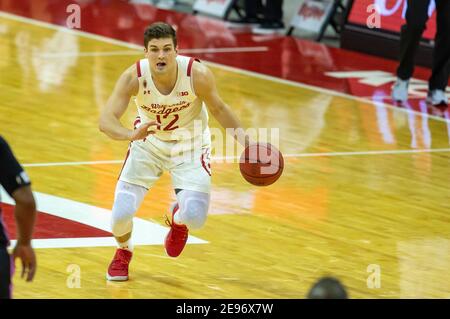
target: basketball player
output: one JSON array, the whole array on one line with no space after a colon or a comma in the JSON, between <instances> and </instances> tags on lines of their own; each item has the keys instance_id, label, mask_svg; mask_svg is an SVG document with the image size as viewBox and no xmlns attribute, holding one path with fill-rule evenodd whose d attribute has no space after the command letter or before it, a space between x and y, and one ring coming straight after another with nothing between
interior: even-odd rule
<instances>
[{"instance_id":1,"label":"basketball player","mask_svg":"<svg viewBox=\"0 0 450 319\"><path fill-rule=\"evenodd\" d=\"M132 219L147 192L158 179L165 169L170 172L177 199L171 206L166 223L171 227L165 239L165 249L168 256L173 257L179 256L185 246L188 236L188 231L201 228L205 223L209 206L211 175L209 159L211 141L206 106L224 128L235 128L233 135L241 144L246 145L248 141L238 119L218 95L213 74L205 65L189 57L177 55L177 39L175 30L168 24L158 22L149 26L144 32L145 58L138 61L122 73L100 117L99 129L113 139L131 141L127 156L117 183L112 211L112 231L118 244L118 248L107 272L107 280L122 281L128 280L128 268L132 257L133 247L131 240L132 228ZM126 110L131 96L134 96L139 115L136 120L134 130L129 130L121 124L120 119Z\"/></svg>"},{"instance_id":2,"label":"basketball player","mask_svg":"<svg viewBox=\"0 0 450 319\"><path fill-rule=\"evenodd\" d=\"M408 98L408 92L409 82L414 70L414 59L422 34L426 27L426 23L428 19L428 9L431 0L408 0L406 14L406 24L402 26L401 31L400 54L400 62L397 69L397 79L392 88L392 98L394 101L405 102ZM429 88L427 98L428 103L435 106L442 105L448 105L448 99L445 92L450 74L450 1L446 0L436 0L436 5L437 19L436 17L437 31L435 37L435 45L433 51L433 58L432 73L428 83Z\"/></svg>"},{"instance_id":3,"label":"basketball player","mask_svg":"<svg viewBox=\"0 0 450 319\"><path fill-rule=\"evenodd\" d=\"M25 277L28 282L32 281L36 270L36 258L31 244L31 240L36 216L36 204L31 190L30 181L27 175L14 156L7 142L0 136L0 183L15 201L15 211L14 211L18 232L18 238L17 243L13 251L13 260L19 258L22 263L22 269L21 278ZM11 278L12 270L11 259L8 253L7 248L9 242L5 227L3 225L1 212L0 208L0 299L7 299L11 298Z\"/></svg>"}]
</instances>

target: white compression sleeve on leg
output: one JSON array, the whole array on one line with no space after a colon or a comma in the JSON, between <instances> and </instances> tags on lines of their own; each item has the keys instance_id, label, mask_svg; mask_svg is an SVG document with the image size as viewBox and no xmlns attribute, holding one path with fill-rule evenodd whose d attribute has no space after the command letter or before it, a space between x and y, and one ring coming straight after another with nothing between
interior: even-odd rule
<instances>
[{"instance_id":1,"label":"white compression sleeve on leg","mask_svg":"<svg viewBox=\"0 0 450 319\"><path fill-rule=\"evenodd\" d=\"M141 186L128 183L122 181L118 181L115 193L115 198L112 211L112 218L111 225L112 231L115 237L120 237L132 231L132 221L135 213L142 202L147 192L147 189Z\"/></svg>"},{"instance_id":2,"label":"white compression sleeve on leg","mask_svg":"<svg viewBox=\"0 0 450 319\"><path fill-rule=\"evenodd\" d=\"M199 191L181 190L177 195L177 199L179 206L179 211L175 214L178 215L174 222L184 224L190 229L198 229L202 227L206 221L209 206L210 196L208 193L198 192Z\"/></svg>"}]
</instances>

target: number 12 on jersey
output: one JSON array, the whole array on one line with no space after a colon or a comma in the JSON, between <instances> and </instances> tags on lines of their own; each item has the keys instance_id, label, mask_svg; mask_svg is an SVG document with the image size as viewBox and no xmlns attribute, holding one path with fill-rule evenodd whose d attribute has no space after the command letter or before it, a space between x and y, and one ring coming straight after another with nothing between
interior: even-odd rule
<instances>
[{"instance_id":1,"label":"number 12 on jersey","mask_svg":"<svg viewBox=\"0 0 450 319\"><path fill-rule=\"evenodd\" d=\"M175 126L175 124L178 120L179 119L179 115L178 114L174 114L173 117L173 119L166 125L162 128L163 125L161 120L161 116L159 115L156 116L157 122L157 128L158 130L169 131L174 130L178 128L178 126ZM165 117L163 116L163 118L167 118Z\"/></svg>"}]
</instances>

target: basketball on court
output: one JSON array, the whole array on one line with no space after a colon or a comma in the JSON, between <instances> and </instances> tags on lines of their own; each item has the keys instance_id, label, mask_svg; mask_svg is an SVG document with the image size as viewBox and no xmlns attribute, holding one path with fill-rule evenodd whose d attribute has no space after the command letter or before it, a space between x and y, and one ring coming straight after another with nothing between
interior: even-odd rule
<instances>
[{"instance_id":1,"label":"basketball on court","mask_svg":"<svg viewBox=\"0 0 450 319\"><path fill-rule=\"evenodd\" d=\"M240 171L245 180L256 186L267 186L276 182L282 174L284 165L284 160L282 154L277 148L270 144L258 143L247 147L242 154L240 160Z\"/></svg>"}]
</instances>

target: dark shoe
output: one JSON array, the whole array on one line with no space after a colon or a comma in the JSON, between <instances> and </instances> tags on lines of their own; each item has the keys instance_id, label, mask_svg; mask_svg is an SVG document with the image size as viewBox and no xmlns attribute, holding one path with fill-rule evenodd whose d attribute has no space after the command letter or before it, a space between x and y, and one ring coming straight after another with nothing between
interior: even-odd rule
<instances>
[{"instance_id":1,"label":"dark shoe","mask_svg":"<svg viewBox=\"0 0 450 319\"><path fill-rule=\"evenodd\" d=\"M227 21L231 23L242 24L253 24L258 25L261 23L261 19L260 19L256 17L243 17L245 18L237 19L232 19Z\"/></svg>"},{"instance_id":2,"label":"dark shoe","mask_svg":"<svg viewBox=\"0 0 450 319\"><path fill-rule=\"evenodd\" d=\"M284 33L285 31L285 27L283 22L279 21L266 21L268 22L264 22L259 26L252 29L252 32L256 34L271 34Z\"/></svg>"}]
</instances>

